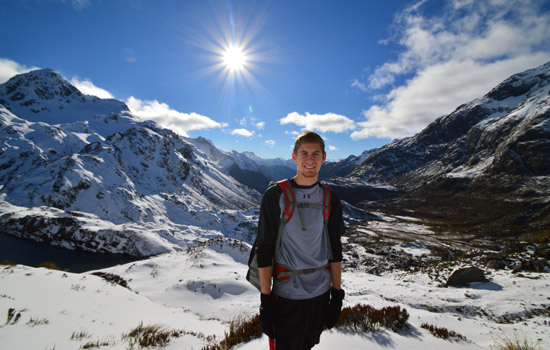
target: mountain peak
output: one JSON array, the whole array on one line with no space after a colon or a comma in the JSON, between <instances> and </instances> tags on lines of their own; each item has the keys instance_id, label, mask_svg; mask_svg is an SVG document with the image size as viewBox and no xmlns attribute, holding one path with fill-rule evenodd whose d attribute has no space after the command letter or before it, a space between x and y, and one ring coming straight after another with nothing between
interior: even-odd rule
<instances>
[{"instance_id":1,"label":"mountain peak","mask_svg":"<svg viewBox=\"0 0 550 350\"><path fill-rule=\"evenodd\" d=\"M12 102L28 103L28 97L35 98L37 97L46 100L51 100L58 96L65 98L74 94L78 96L82 95L79 90L64 79L56 72L51 69L41 69L14 76L5 83L1 85L2 89L2 94L6 96Z\"/></svg>"},{"instance_id":2,"label":"mountain peak","mask_svg":"<svg viewBox=\"0 0 550 350\"><path fill-rule=\"evenodd\" d=\"M550 85L550 62L547 63L535 68L511 76L489 92L486 97L498 101L502 101L508 98L521 96L538 89Z\"/></svg>"},{"instance_id":3,"label":"mountain peak","mask_svg":"<svg viewBox=\"0 0 550 350\"><path fill-rule=\"evenodd\" d=\"M98 114L106 115L128 111L128 107L122 102L111 99L101 99L97 97L85 95L54 70L45 68L14 76L5 83L0 85L0 103L19 117L32 121L40 121L55 124L59 124L91 119Z\"/></svg>"}]
</instances>

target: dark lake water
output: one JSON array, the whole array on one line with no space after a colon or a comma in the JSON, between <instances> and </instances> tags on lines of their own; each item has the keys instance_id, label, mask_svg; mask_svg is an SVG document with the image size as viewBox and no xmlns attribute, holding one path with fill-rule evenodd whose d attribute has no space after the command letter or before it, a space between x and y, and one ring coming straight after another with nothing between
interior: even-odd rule
<instances>
[{"instance_id":1,"label":"dark lake water","mask_svg":"<svg viewBox=\"0 0 550 350\"><path fill-rule=\"evenodd\" d=\"M49 262L53 263L62 270L78 273L93 270L105 268L134 261L141 260L128 255L118 254L100 254L76 251L71 251L17 238L0 233L0 261L15 263L29 266L38 267L41 263Z\"/></svg>"}]
</instances>

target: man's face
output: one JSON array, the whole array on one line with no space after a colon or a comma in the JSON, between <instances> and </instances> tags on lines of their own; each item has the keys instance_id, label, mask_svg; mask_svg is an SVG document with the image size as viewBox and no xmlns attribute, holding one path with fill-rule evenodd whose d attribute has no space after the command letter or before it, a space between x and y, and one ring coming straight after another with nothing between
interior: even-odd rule
<instances>
[{"instance_id":1,"label":"man's face","mask_svg":"<svg viewBox=\"0 0 550 350\"><path fill-rule=\"evenodd\" d=\"M297 152L292 154L292 159L297 165L298 173L305 177L314 177L318 175L320 169L322 164L326 158L326 154L323 153L321 147L318 143L305 143L300 146Z\"/></svg>"}]
</instances>

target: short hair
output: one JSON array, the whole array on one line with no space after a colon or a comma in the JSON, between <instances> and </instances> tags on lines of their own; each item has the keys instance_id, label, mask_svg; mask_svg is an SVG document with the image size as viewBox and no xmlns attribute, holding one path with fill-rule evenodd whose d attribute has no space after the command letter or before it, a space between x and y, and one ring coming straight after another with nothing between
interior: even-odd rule
<instances>
[{"instance_id":1,"label":"short hair","mask_svg":"<svg viewBox=\"0 0 550 350\"><path fill-rule=\"evenodd\" d=\"M312 131L305 131L296 138L294 145L293 153L296 154L303 143L317 143L320 145L323 155L326 153L325 150L325 145L324 141L321 136L316 133Z\"/></svg>"}]
</instances>

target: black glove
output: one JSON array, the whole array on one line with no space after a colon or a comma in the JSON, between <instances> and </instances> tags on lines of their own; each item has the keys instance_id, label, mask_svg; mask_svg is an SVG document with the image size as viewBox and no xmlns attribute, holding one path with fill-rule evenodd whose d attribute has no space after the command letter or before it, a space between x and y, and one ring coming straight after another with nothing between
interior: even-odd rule
<instances>
[{"instance_id":1,"label":"black glove","mask_svg":"<svg viewBox=\"0 0 550 350\"><path fill-rule=\"evenodd\" d=\"M328 329L333 328L337 323L340 317L342 308L342 302L345 296L345 293L343 289L338 290L333 287L331 289L331 296L328 308L326 320L325 322Z\"/></svg>"},{"instance_id":2,"label":"black glove","mask_svg":"<svg viewBox=\"0 0 550 350\"><path fill-rule=\"evenodd\" d=\"M261 296L260 312L259 319L263 332L271 338L275 338L274 327L274 321L273 323L274 315L274 304L273 295L267 295L262 293Z\"/></svg>"}]
</instances>

